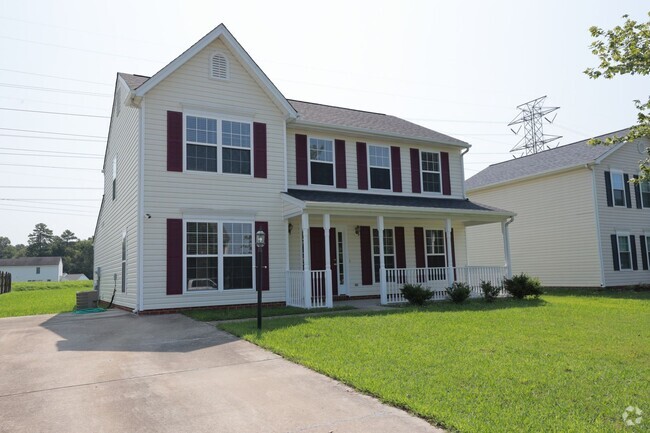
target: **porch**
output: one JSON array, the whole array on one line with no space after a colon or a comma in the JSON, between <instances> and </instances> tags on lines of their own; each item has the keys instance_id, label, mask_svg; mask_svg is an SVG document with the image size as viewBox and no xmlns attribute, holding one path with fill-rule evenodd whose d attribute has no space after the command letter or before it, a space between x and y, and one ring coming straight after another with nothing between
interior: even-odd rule
<instances>
[{"instance_id":1,"label":"porch","mask_svg":"<svg viewBox=\"0 0 650 433\"><path fill-rule=\"evenodd\" d=\"M286 304L304 308L332 308L335 295L345 295L351 298L378 296L382 305L405 302L400 289L405 284L420 284L434 292L434 300L447 299L446 288L458 281L470 285L472 296L481 296L480 281L488 281L498 287L502 286L503 278L510 275L509 256L508 225L512 220L512 213L478 205L465 200L431 198L389 197L367 194L317 192L309 191L309 200L297 200L292 196L288 197L285 212L288 232L286 282ZM465 227L479 224L501 224L503 243L494 247L505 252L506 262L503 266L479 266L467 263Z\"/></svg>"}]
</instances>

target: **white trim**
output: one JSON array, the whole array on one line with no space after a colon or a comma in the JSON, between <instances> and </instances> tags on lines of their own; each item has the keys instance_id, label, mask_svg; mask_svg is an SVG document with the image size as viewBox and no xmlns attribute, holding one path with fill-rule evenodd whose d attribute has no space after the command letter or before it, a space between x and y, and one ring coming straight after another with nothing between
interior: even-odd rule
<instances>
[{"instance_id":1,"label":"white trim","mask_svg":"<svg viewBox=\"0 0 650 433\"><path fill-rule=\"evenodd\" d=\"M628 207L626 189L625 174L622 170L616 169L610 169L610 184L611 190L610 192L612 196L612 203L613 207L626 208ZM615 191L614 184L614 175L620 175L623 185L623 195L624 205L616 205L616 198L614 192ZM629 189L629 183L628 186Z\"/></svg>"},{"instance_id":2,"label":"white trim","mask_svg":"<svg viewBox=\"0 0 650 433\"><path fill-rule=\"evenodd\" d=\"M371 144L368 143L366 146L367 168L367 173L368 191L376 191L393 192L392 171L392 162L391 147L387 145ZM390 185L388 189L380 188L373 188L370 174L371 168L384 169L388 169L389 173L389 185ZM372 167L370 161L370 147L383 148L388 149L388 155L389 167Z\"/></svg>"},{"instance_id":3,"label":"white trim","mask_svg":"<svg viewBox=\"0 0 650 433\"><path fill-rule=\"evenodd\" d=\"M593 211L595 220L596 240L597 241L599 262L600 278L600 286L605 288L606 284L605 279L604 258L602 240L602 236L600 224L600 215L598 201L598 192L596 178L596 171L593 167L589 167L592 173L592 185L593 203L594 207Z\"/></svg>"},{"instance_id":4,"label":"white trim","mask_svg":"<svg viewBox=\"0 0 650 433\"><path fill-rule=\"evenodd\" d=\"M648 190L647 194L650 194L650 181L646 181L644 182L639 182L638 184L641 209L650 209L650 206L645 206L643 202L643 196L644 192L642 188L643 185L648 185L649 192ZM639 172L637 175L637 179L643 174Z\"/></svg>"},{"instance_id":5,"label":"white trim","mask_svg":"<svg viewBox=\"0 0 650 433\"><path fill-rule=\"evenodd\" d=\"M220 24L183 53L146 81L141 86L136 89L134 93L136 97L142 97L153 88L214 41L220 38L241 63L278 107L282 110L287 118L294 119L297 117L297 113L291 105L273 83L269 79L232 35L224 25Z\"/></svg>"},{"instance_id":6,"label":"white trim","mask_svg":"<svg viewBox=\"0 0 650 433\"><path fill-rule=\"evenodd\" d=\"M144 168L145 146L145 126L144 124L145 118L146 100L143 98L141 102L139 116L140 120L139 125L139 142L138 185L138 204L136 228L137 234L137 255L138 259L137 272L137 278L136 311L144 311L144 281L143 277L144 271L144 216Z\"/></svg>"},{"instance_id":7,"label":"white trim","mask_svg":"<svg viewBox=\"0 0 650 433\"><path fill-rule=\"evenodd\" d=\"M283 136L283 146L284 156L283 160L284 176L284 192L288 191L288 159L289 157L288 152L287 133L286 122L282 122ZM268 153L268 138L267 139L267 155ZM268 136L268 130L266 135ZM268 155L267 160L268 162ZM267 175L268 177L268 172Z\"/></svg>"},{"instance_id":8,"label":"white trim","mask_svg":"<svg viewBox=\"0 0 650 433\"><path fill-rule=\"evenodd\" d=\"M630 236L631 236L629 231L620 231L618 230L614 233L616 234L617 248L618 256L617 256L619 267L619 272L624 272L633 271L634 269L633 256L636 254L632 254L632 242L630 242ZM628 247L629 249L627 253L630 255L630 268L623 269L621 263L621 251L619 237L626 237L628 240Z\"/></svg>"},{"instance_id":9,"label":"white trim","mask_svg":"<svg viewBox=\"0 0 650 433\"><path fill-rule=\"evenodd\" d=\"M307 160L308 164L308 185L326 189L331 190L336 188L336 163L335 144L335 140L331 138L322 136L315 136L307 135L307 148L308 156ZM332 162L315 160L314 162L327 164L331 164L332 168L332 185L318 184L312 183L311 172L311 165L312 161L311 156L311 145L310 141L312 138L316 140L328 141L331 142L332 154Z\"/></svg>"}]
</instances>

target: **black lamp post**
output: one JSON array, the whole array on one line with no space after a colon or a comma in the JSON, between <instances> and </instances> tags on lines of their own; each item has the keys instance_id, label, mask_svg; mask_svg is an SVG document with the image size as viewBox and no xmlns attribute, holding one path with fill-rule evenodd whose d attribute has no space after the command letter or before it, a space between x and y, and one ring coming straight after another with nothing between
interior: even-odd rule
<instances>
[{"instance_id":1,"label":"black lamp post","mask_svg":"<svg viewBox=\"0 0 650 433\"><path fill-rule=\"evenodd\" d=\"M262 292L264 272L263 271L264 267L263 258L263 249L265 245L265 239L266 235L264 231L260 230L257 231L255 236L256 240L256 245L258 252L258 261L259 283L257 289L257 329L261 331L262 323Z\"/></svg>"}]
</instances>

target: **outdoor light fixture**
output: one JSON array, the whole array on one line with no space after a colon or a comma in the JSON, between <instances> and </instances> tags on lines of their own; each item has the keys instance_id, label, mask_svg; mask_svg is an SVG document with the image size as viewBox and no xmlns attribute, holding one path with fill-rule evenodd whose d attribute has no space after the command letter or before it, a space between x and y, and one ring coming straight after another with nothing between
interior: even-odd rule
<instances>
[{"instance_id":1,"label":"outdoor light fixture","mask_svg":"<svg viewBox=\"0 0 650 433\"><path fill-rule=\"evenodd\" d=\"M257 287L257 329L261 331L262 321L262 292L264 272L263 271L264 267L263 258L263 248L265 245L266 235L264 231L260 230L255 233L256 245L258 251L258 260L259 284Z\"/></svg>"},{"instance_id":2,"label":"outdoor light fixture","mask_svg":"<svg viewBox=\"0 0 650 433\"><path fill-rule=\"evenodd\" d=\"M359 236L360 232L360 227L358 224L356 227L355 225L354 231L357 236Z\"/></svg>"},{"instance_id":3,"label":"outdoor light fixture","mask_svg":"<svg viewBox=\"0 0 650 433\"><path fill-rule=\"evenodd\" d=\"M288 230L289 236L292 232L293 228L293 224L289 222L288 226Z\"/></svg>"}]
</instances>

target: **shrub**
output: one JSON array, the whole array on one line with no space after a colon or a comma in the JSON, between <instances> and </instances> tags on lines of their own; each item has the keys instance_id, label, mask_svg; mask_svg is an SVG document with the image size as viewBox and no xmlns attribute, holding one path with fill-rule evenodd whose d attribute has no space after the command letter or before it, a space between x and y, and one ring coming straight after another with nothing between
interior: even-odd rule
<instances>
[{"instance_id":1,"label":"shrub","mask_svg":"<svg viewBox=\"0 0 650 433\"><path fill-rule=\"evenodd\" d=\"M433 292L425 288L419 284L404 284L402 288L401 287L401 292L404 297L409 303L420 306L422 305L433 296Z\"/></svg>"},{"instance_id":2,"label":"shrub","mask_svg":"<svg viewBox=\"0 0 650 433\"><path fill-rule=\"evenodd\" d=\"M494 286L491 282L487 281L481 281L480 285L483 293L484 298L486 302L493 302L495 298L499 295L500 289L499 287Z\"/></svg>"},{"instance_id":3,"label":"shrub","mask_svg":"<svg viewBox=\"0 0 650 433\"><path fill-rule=\"evenodd\" d=\"M517 299L523 299L529 296L539 297L543 293L539 279L527 275L523 273L522 274L513 276L512 278L504 278L504 289L512 296Z\"/></svg>"},{"instance_id":4,"label":"shrub","mask_svg":"<svg viewBox=\"0 0 650 433\"><path fill-rule=\"evenodd\" d=\"M461 303L465 301L470 295L471 291L469 285L460 282L456 282L446 289L448 295L454 303Z\"/></svg>"}]
</instances>

